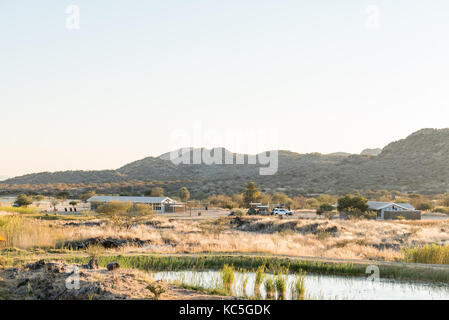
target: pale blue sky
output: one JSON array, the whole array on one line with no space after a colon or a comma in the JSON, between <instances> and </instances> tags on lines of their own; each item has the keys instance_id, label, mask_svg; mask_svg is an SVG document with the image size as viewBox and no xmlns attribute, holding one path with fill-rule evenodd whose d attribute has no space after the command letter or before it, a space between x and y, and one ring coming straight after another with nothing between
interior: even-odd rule
<instances>
[{"instance_id":1,"label":"pale blue sky","mask_svg":"<svg viewBox=\"0 0 449 320\"><path fill-rule=\"evenodd\" d=\"M225 130L265 126L279 129L277 147L303 153L315 151L325 153L340 151L357 153L368 147L382 147L423 127L449 127L449 91L447 87L449 71L449 1L387 0L304 1L296 0L222 0L106 1L99 0L51 1L0 0L0 53L1 159L0 174L10 176L39 171L116 168L128 162L150 155L158 155L179 146L171 137L174 127L190 131L197 121L204 127ZM80 30L66 30L66 9L71 3L80 7ZM366 27L367 7L371 5L379 7L380 29ZM218 146L212 140L206 147Z\"/></svg>"}]
</instances>

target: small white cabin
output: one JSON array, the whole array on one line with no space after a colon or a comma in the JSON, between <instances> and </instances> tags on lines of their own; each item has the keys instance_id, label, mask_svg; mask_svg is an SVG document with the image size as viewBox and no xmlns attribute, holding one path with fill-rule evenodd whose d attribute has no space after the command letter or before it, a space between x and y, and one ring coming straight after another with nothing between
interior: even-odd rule
<instances>
[{"instance_id":1,"label":"small white cabin","mask_svg":"<svg viewBox=\"0 0 449 320\"><path fill-rule=\"evenodd\" d=\"M369 209L377 212L379 220L380 219L385 219L385 212L415 211L415 209L411 204L407 203L402 203L384 202L372 201L368 201Z\"/></svg>"},{"instance_id":2,"label":"small white cabin","mask_svg":"<svg viewBox=\"0 0 449 320\"><path fill-rule=\"evenodd\" d=\"M179 207L183 203L178 203L174 200L168 197L140 197L118 196L93 196L87 200L91 205L92 210L95 210L99 204L111 202L115 201L124 202L138 203L147 204L151 206L153 211L159 213L174 212L174 208Z\"/></svg>"}]
</instances>

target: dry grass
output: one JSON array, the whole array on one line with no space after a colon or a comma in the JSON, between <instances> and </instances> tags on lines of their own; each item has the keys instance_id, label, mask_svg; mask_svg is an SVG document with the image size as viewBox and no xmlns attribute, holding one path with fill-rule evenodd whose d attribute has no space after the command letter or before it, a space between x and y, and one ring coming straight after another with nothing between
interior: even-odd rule
<instances>
[{"instance_id":1,"label":"dry grass","mask_svg":"<svg viewBox=\"0 0 449 320\"><path fill-rule=\"evenodd\" d=\"M217 237L212 220L176 220L158 217L150 224L140 224L128 230L118 230L112 225L103 222L100 226L66 226L67 221L41 221L13 216L0 218L0 232L7 230L8 246L27 248L35 246L54 246L58 242L100 237L127 238L139 238L143 240L150 240L150 245L143 248L129 247L116 250L121 252L152 253L187 253L222 252L260 253L329 258L354 259L367 259L393 261L404 259L403 248L440 242L449 238L449 220L439 221L391 221L351 220L310 220L304 219L290 220L282 220L272 217L249 219L250 226L258 224L259 231L247 231L230 224L229 218ZM1 225L4 220L11 219L7 227ZM335 230L330 232L324 230Z\"/></svg>"},{"instance_id":2,"label":"dry grass","mask_svg":"<svg viewBox=\"0 0 449 320\"><path fill-rule=\"evenodd\" d=\"M29 219L18 215L0 216L0 232L6 239L5 247L14 247L26 249L36 247L54 247L58 240L64 238L63 231L58 228L54 228L47 223L33 219Z\"/></svg>"}]
</instances>

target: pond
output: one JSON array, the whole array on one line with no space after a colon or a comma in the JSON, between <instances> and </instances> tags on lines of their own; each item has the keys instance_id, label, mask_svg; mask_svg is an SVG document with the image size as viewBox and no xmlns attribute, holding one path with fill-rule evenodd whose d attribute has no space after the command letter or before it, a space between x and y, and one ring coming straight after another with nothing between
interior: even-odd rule
<instances>
[{"instance_id":1,"label":"pond","mask_svg":"<svg viewBox=\"0 0 449 320\"><path fill-rule=\"evenodd\" d=\"M348 277L325 275L307 274L305 278L306 299L342 300L344 299L375 300L444 300L449 299L449 285L439 284L402 282L384 279L376 281L371 281L366 278L360 277ZM183 284L195 286L200 286L207 289L213 289L219 287L221 282L221 271L177 271L175 272L160 272L152 273L151 276L156 280L162 280L172 283L177 282ZM254 293L255 273L242 273L236 272L233 287L233 295L241 297L254 297ZM296 275L288 275L287 280L287 290L286 299L291 299L291 289L296 280ZM263 284L260 291L262 300L266 298L266 294ZM274 278L274 276L266 274L265 278L269 277Z\"/></svg>"},{"instance_id":2,"label":"pond","mask_svg":"<svg viewBox=\"0 0 449 320\"><path fill-rule=\"evenodd\" d=\"M0 197L0 206L3 203L8 203L6 204L13 203L16 199L16 197Z\"/></svg>"}]
</instances>

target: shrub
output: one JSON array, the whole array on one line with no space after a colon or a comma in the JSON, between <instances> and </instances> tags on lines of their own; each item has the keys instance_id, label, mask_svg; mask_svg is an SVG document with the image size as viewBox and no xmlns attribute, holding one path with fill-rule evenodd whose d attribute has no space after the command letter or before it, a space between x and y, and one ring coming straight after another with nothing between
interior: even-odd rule
<instances>
[{"instance_id":1,"label":"shrub","mask_svg":"<svg viewBox=\"0 0 449 320\"><path fill-rule=\"evenodd\" d=\"M231 214L232 216L241 217L245 216L248 214L245 211L241 210L234 210L236 211L232 211Z\"/></svg>"},{"instance_id":2,"label":"shrub","mask_svg":"<svg viewBox=\"0 0 449 320\"><path fill-rule=\"evenodd\" d=\"M449 207L437 207L433 209L432 212L436 213L440 213L447 214L449 215Z\"/></svg>"},{"instance_id":3,"label":"shrub","mask_svg":"<svg viewBox=\"0 0 449 320\"><path fill-rule=\"evenodd\" d=\"M355 196L347 195L343 197L338 199L338 211L347 213L356 212L364 213L364 212L368 211L369 207L367 199L360 196Z\"/></svg>"},{"instance_id":4,"label":"shrub","mask_svg":"<svg viewBox=\"0 0 449 320\"><path fill-rule=\"evenodd\" d=\"M98 259L105 250L103 246L99 244L91 244L86 248L86 252L91 259Z\"/></svg>"},{"instance_id":5,"label":"shrub","mask_svg":"<svg viewBox=\"0 0 449 320\"><path fill-rule=\"evenodd\" d=\"M421 203L416 206L417 211L418 210L423 211L428 211L432 209L432 205L429 203Z\"/></svg>"},{"instance_id":6,"label":"shrub","mask_svg":"<svg viewBox=\"0 0 449 320\"><path fill-rule=\"evenodd\" d=\"M322 204L316 212L319 215L321 215L328 212L332 212L334 209L334 207L332 205L328 204Z\"/></svg>"},{"instance_id":7,"label":"shrub","mask_svg":"<svg viewBox=\"0 0 449 320\"><path fill-rule=\"evenodd\" d=\"M154 295L155 300L159 300L160 296L164 293L166 292L166 290L163 286L162 284L158 283L152 283L147 286L147 289L151 291Z\"/></svg>"},{"instance_id":8,"label":"shrub","mask_svg":"<svg viewBox=\"0 0 449 320\"><path fill-rule=\"evenodd\" d=\"M27 206L32 204L33 203L33 199L24 194L20 194L17 198L15 202L15 204L21 207L27 207Z\"/></svg>"}]
</instances>

